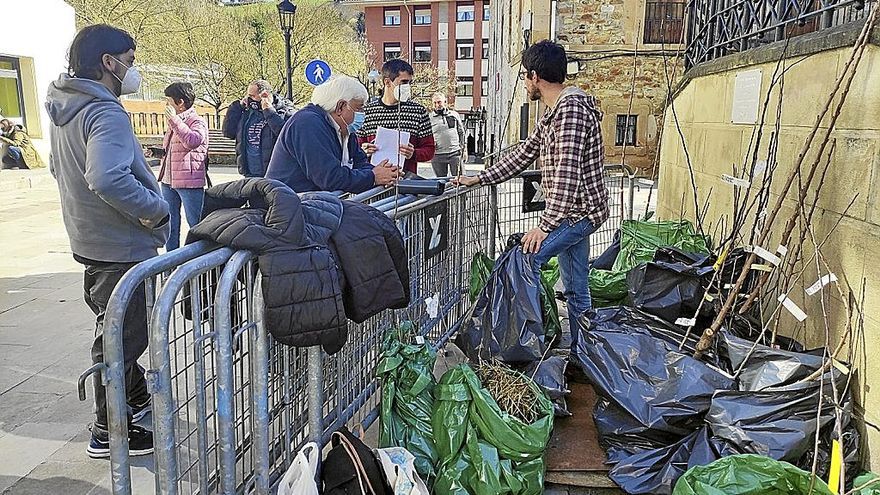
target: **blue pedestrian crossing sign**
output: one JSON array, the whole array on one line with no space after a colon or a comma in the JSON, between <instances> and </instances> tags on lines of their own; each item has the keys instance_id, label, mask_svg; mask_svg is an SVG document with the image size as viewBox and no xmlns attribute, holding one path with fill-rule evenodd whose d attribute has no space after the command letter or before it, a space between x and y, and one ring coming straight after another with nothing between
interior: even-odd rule
<instances>
[{"instance_id":1,"label":"blue pedestrian crossing sign","mask_svg":"<svg viewBox=\"0 0 880 495\"><path fill-rule=\"evenodd\" d=\"M313 59L307 65L305 71L305 75L308 82L313 86L317 86L327 81L331 76L332 72L328 63L319 59Z\"/></svg>"}]
</instances>

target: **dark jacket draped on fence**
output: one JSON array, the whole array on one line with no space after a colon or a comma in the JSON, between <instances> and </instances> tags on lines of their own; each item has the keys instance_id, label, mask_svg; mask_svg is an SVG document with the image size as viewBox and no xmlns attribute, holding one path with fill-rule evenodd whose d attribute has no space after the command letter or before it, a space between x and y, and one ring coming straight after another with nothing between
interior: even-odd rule
<instances>
[{"instance_id":1,"label":"dark jacket draped on fence","mask_svg":"<svg viewBox=\"0 0 880 495\"><path fill-rule=\"evenodd\" d=\"M308 193L301 198L281 182L269 179L250 178L216 186L207 190L202 221L192 229L190 239L208 239L238 249L255 251L263 281L262 289L266 307L265 320L268 331L281 343L301 347L321 344L329 354L341 349L347 338L347 317L359 323L387 308L403 308L409 303L409 275L402 237L392 221L372 207L339 199L328 193Z\"/></svg>"}]
</instances>

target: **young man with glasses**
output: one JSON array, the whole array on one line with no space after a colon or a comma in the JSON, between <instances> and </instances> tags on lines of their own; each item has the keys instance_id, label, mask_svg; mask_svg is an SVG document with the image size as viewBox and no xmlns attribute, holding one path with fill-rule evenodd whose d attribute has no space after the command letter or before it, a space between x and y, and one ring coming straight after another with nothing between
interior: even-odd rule
<instances>
[{"instance_id":1,"label":"young man with glasses","mask_svg":"<svg viewBox=\"0 0 880 495\"><path fill-rule=\"evenodd\" d=\"M576 87L564 85L567 69L567 58L564 48L550 41L542 41L526 49L521 60L524 71L520 73L531 101L542 101L547 110L528 139L490 168L473 177L460 177L456 182L467 186L479 184L487 185L500 183L515 177L540 157L543 188L547 204L538 227L526 233L522 241L524 253L533 254L532 265L536 272L552 257L557 256L565 289L572 332L572 351L577 347L579 340L577 317L591 308L589 285L589 237L609 217L608 193L603 180L604 154L601 132L601 115L594 98Z\"/></svg>"},{"instance_id":2,"label":"young man with glasses","mask_svg":"<svg viewBox=\"0 0 880 495\"><path fill-rule=\"evenodd\" d=\"M383 98L366 103L364 108L365 120L357 135L363 150L369 157L378 150L374 143L378 127L408 132L410 137L409 143L401 143L399 153L405 157L403 168L406 172L418 173L418 163L431 161L435 153L435 143L430 119L425 107L412 101L412 91L411 86L414 70L410 64L400 59L394 59L385 63L382 68L384 91Z\"/></svg>"}]
</instances>

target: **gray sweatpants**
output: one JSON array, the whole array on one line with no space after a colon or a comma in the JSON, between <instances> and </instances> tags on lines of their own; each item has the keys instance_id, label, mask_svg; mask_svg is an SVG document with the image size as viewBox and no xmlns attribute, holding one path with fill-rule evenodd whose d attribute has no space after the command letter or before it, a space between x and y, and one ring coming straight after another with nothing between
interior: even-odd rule
<instances>
[{"instance_id":1,"label":"gray sweatpants","mask_svg":"<svg viewBox=\"0 0 880 495\"><path fill-rule=\"evenodd\" d=\"M453 152L455 153L443 154L436 154L432 160L432 167L436 177L455 176L459 174L461 156L461 152Z\"/></svg>"}]
</instances>

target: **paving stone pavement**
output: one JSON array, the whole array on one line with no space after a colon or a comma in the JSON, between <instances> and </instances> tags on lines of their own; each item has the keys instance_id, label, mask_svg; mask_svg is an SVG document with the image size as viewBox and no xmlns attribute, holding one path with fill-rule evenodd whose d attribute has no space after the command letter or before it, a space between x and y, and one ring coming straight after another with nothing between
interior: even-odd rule
<instances>
[{"instance_id":1,"label":"paving stone pavement","mask_svg":"<svg viewBox=\"0 0 880 495\"><path fill-rule=\"evenodd\" d=\"M57 187L47 171L0 171L0 243L3 255L0 259L0 491L4 494L27 494L102 495L111 493L109 462L89 459L84 453L89 439L87 424L93 419L90 388L87 402L78 401L76 384L79 374L91 365L89 351L94 334L94 317L82 300L82 267L73 260L62 221ZM132 459L134 494L154 494L152 457ZM565 487L548 487L547 493L577 495L600 493ZM218 183L239 177L230 168L212 171L212 178ZM644 201L648 190L643 188L637 196ZM424 173L431 167L423 165Z\"/></svg>"}]
</instances>

